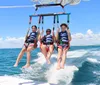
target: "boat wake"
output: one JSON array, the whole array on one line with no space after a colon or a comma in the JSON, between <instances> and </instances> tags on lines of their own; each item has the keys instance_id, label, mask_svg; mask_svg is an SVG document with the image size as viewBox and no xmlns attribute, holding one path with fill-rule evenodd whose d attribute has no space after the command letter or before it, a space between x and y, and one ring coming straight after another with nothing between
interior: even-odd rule
<instances>
[{"instance_id":1,"label":"boat wake","mask_svg":"<svg viewBox=\"0 0 100 85\"><path fill-rule=\"evenodd\" d=\"M8 76L0 76L0 85L71 85L69 84L74 85L78 85L78 84L76 84L77 79L79 78L76 78L80 76L79 72L82 70L79 70L85 66L83 65L87 63L86 62L93 64L96 63L96 64L98 63L99 65L100 61L97 60L100 53L100 51L96 51L88 50L80 49L82 50L69 51L67 56L68 56L66 61L65 68L66 69L56 70L57 61L56 58L57 58L57 54L56 53L52 55L51 60L52 64L50 65L47 64L44 57L41 52L37 54L38 56L39 57L31 62L35 62L31 65L31 67L27 69L21 69L22 71L22 73L18 75ZM100 73L97 71L93 71L94 74L99 75ZM93 56L98 56L94 58ZM80 83L79 85L82 85ZM91 83L90 81L89 83Z\"/></svg>"}]
</instances>

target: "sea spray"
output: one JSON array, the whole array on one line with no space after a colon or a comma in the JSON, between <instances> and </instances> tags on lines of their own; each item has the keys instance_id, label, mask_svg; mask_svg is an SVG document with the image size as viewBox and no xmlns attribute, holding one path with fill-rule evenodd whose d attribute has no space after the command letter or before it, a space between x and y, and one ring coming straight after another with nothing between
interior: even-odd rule
<instances>
[{"instance_id":1,"label":"sea spray","mask_svg":"<svg viewBox=\"0 0 100 85\"><path fill-rule=\"evenodd\" d=\"M57 54L54 54L52 55L51 62L52 62L52 65L49 66L48 70L46 71L45 76L47 80L49 83L58 84L61 82L65 83L65 84L69 84L72 80L74 75L74 73L75 71L78 71L78 68L75 66L74 65L69 66L65 65L65 69L61 69L61 70L56 70L57 63L56 62L57 62L56 59L57 58ZM36 61L42 65L45 65L46 61L43 60L44 56L41 53L38 53L38 56L41 56L39 57L40 58L34 61ZM43 60L43 61L42 60Z\"/></svg>"},{"instance_id":2,"label":"sea spray","mask_svg":"<svg viewBox=\"0 0 100 85\"><path fill-rule=\"evenodd\" d=\"M56 63L50 67L50 69L46 72L46 76L49 83L60 84L58 83L62 82L67 85L70 84L71 80L72 81L74 74L75 71L78 71L78 68L74 66L65 66L65 69L57 70L56 69L56 65L57 67Z\"/></svg>"}]
</instances>

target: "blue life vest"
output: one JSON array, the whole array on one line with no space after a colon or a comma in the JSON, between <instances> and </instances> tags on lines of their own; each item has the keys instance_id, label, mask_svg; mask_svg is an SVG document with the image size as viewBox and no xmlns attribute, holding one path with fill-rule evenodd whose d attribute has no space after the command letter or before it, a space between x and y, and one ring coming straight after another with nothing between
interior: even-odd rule
<instances>
[{"instance_id":1,"label":"blue life vest","mask_svg":"<svg viewBox=\"0 0 100 85\"><path fill-rule=\"evenodd\" d=\"M34 40L37 40L37 32L31 32L28 38L27 37L26 43L34 43Z\"/></svg>"},{"instance_id":2,"label":"blue life vest","mask_svg":"<svg viewBox=\"0 0 100 85\"><path fill-rule=\"evenodd\" d=\"M53 44L53 36L51 35L45 35L42 40L42 43L45 44Z\"/></svg>"},{"instance_id":3,"label":"blue life vest","mask_svg":"<svg viewBox=\"0 0 100 85\"><path fill-rule=\"evenodd\" d=\"M59 32L59 36L58 36L59 38L58 42L59 40L59 44L68 43L68 33L66 31L62 32L63 31Z\"/></svg>"}]
</instances>

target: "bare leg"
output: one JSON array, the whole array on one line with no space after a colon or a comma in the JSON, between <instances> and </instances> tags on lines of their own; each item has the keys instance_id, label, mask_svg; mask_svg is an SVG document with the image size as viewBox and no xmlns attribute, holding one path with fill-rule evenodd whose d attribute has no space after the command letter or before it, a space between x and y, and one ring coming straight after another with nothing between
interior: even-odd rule
<instances>
[{"instance_id":1,"label":"bare leg","mask_svg":"<svg viewBox=\"0 0 100 85\"><path fill-rule=\"evenodd\" d=\"M30 62L31 56L30 54L33 49L34 49L33 46L29 46L27 49L27 60L26 65L21 68L28 68L30 66Z\"/></svg>"},{"instance_id":2,"label":"bare leg","mask_svg":"<svg viewBox=\"0 0 100 85\"><path fill-rule=\"evenodd\" d=\"M43 55L44 55L46 60L47 60L47 54L46 45L42 45L41 48Z\"/></svg>"},{"instance_id":3,"label":"bare leg","mask_svg":"<svg viewBox=\"0 0 100 85\"><path fill-rule=\"evenodd\" d=\"M48 64L51 64L50 59L51 56L53 52L54 46L52 45L49 46L49 51L47 57L48 55L47 60Z\"/></svg>"},{"instance_id":4,"label":"bare leg","mask_svg":"<svg viewBox=\"0 0 100 85\"><path fill-rule=\"evenodd\" d=\"M15 64L14 63L14 67L17 67L19 62L24 54L26 50L26 48L22 48L21 52L19 54Z\"/></svg>"},{"instance_id":5,"label":"bare leg","mask_svg":"<svg viewBox=\"0 0 100 85\"><path fill-rule=\"evenodd\" d=\"M49 65L50 63L51 65L50 58L53 52L54 46L52 45L49 46L49 51L47 56L49 57L47 57L48 59L47 61Z\"/></svg>"},{"instance_id":6,"label":"bare leg","mask_svg":"<svg viewBox=\"0 0 100 85\"><path fill-rule=\"evenodd\" d=\"M61 65L61 62L62 50L63 49L58 48L58 52L57 65L57 69L58 71L61 67L60 63Z\"/></svg>"},{"instance_id":7,"label":"bare leg","mask_svg":"<svg viewBox=\"0 0 100 85\"><path fill-rule=\"evenodd\" d=\"M68 49L63 49L63 55L61 63L61 68L64 69L65 61L66 61L67 53Z\"/></svg>"}]
</instances>

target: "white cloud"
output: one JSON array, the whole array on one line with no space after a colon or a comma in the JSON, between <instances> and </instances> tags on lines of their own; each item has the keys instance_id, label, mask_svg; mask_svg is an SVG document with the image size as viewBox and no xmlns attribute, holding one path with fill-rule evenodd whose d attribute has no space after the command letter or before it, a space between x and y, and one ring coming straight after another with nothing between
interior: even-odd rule
<instances>
[{"instance_id":1,"label":"white cloud","mask_svg":"<svg viewBox=\"0 0 100 85\"><path fill-rule=\"evenodd\" d=\"M90 29L88 30L87 30L86 34L78 33L72 35L72 40L71 45L100 45L100 34L98 33L99 34L94 34L92 30Z\"/></svg>"},{"instance_id":2,"label":"white cloud","mask_svg":"<svg viewBox=\"0 0 100 85\"><path fill-rule=\"evenodd\" d=\"M86 45L100 45L100 33L97 34L93 33L93 30L92 32L90 28L89 30L87 30L86 34L79 33L73 34L72 33L72 38L71 45L73 46ZM0 48L21 48L23 45L24 41L24 37L18 37L20 38L12 37L6 37L4 40L1 36L0 41Z\"/></svg>"},{"instance_id":3,"label":"white cloud","mask_svg":"<svg viewBox=\"0 0 100 85\"><path fill-rule=\"evenodd\" d=\"M22 37L18 38L12 37L7 37L6 39L0 38L0 48L21 48L23 46L24 38Z\"/></svg>"},{"instance_id":4,"label":"white cloud","mask_svg":"<svg viewBox=\"0 0 100 85\"><path fill-rule=\"evenodd\" d=\"M2 40L1 36L0 38L0 42Z\"/></svg>"},{"instance_id":5,"label":"white cloud","mask_svg":"<svg viewBox=\"0 0 100 85\"><path fill-rule=\"evenodd\" d=\"M89 35L93 34L92 30L90 28L87 32L88 36Z\"/></svg>"}]
</instances>

